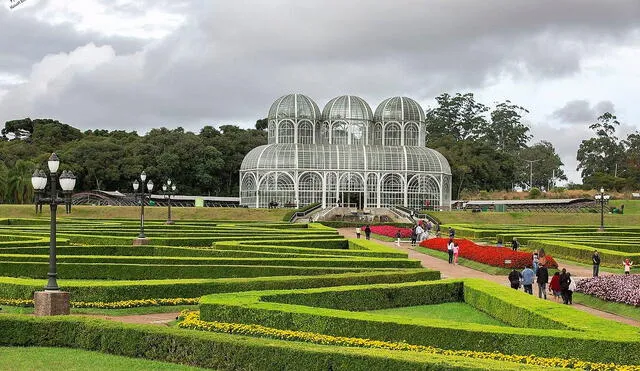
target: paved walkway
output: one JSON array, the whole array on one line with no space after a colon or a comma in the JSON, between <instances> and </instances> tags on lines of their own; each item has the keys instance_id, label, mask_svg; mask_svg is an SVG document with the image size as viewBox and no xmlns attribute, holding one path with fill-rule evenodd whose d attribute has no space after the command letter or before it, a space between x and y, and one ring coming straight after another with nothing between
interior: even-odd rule
<instances>
[{"instance_id":1,"label":"paved walkway","mask_svg":"<svg viewBox=\"0 0 640 371\"><path fill-rule=\"evenodd\" d=\"M380 243L408 253L410 259L420 260L423 267L440 271L442 278L481 278L507 286L509 281L506 275L492 275L466 267L448 264L447 261L418 252L412 249L409 242L402 242L398 248L396 242L375 240ZM640 322L629 318L606 312L582 305L573 303L572 307L598 316L604 318L635 326L640 328ZM564 268L575 277L590 277L592 273L591 269L587 269L583 267L564 264L559 267ZM339 233L347 238L356 238L355 231L353 228L343 228L338 229ZM534 295L538 296L537 285L534 285ZM551 295L548 295L548 300L553 300Z\"/></svg>"},{"instance_id":2,"label":"paved walkway","mask_svg":"<svg viewBox=\"0 0 640 371\"><path fill-rule=\"evenodd\" d=\"M179 314L179 312L173 312L169 313L165 313L147 314L139 315L117 316L93 315L79 315L79 316L103 319L108 320L127 323L138 324L150 324L166 326L169 322L174 321Z\"/></svg>"}]
</instances>

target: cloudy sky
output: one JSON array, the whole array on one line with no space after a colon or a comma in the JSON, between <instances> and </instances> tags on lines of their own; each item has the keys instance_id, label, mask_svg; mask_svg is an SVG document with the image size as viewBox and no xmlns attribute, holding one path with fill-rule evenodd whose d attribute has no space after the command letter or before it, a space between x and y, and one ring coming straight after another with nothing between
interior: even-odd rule
<instances>
[{"instance_id":1,"label":"cloudy sky","mask_svg":"<svg viewBox=\"0 0 640 371\"><path fill-rule=\"evenodd\" d=\"M580 141L591 136L587 125L606 110L615 113L622 123L620 137L640 128L640 71L640 0L538 0L534 1L478 0L268 0L223 1L209 0L29 0L13 10L8 9L9 0L4 0L0 11L0 122L23 117L54 118L83 130L98 128L133 130L144 133L152 127L181 127L197 133L203 125L235 124L251 128L277 97L292 92L306 93L322 107L332 97L345 94L361 95L374 108L385 98L398 95L413 97L426 108L434 103L433 98L443 92L473 92L485 105L508 99L531 110L526 119L537 141L549 140L561 156L570 180L579 182L575 158Z\"/></svg>"}]
</instances>

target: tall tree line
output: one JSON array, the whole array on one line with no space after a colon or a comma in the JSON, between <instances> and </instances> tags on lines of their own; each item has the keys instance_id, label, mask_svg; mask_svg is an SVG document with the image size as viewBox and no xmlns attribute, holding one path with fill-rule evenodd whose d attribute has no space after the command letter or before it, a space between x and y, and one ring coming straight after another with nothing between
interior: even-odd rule
<instances>
[{"instance_id":1,"label":"tall tree line","mask_svg":"<svg viewBox=\"0 0 640 371\"><path fill-rule=\"evenodd\" d=\"M132 188L131 183L143 170L158 185L170 178L176 183L181 194L221 196L237 196L239 192L239 169L244 156L252 149L267 142L267 132L262 129L242 129L233 125L225 125L218 127L204 126L197 135L180 127L172 130L164 128L153 129L143 136L134 131L109 130L91 130L83 132L71 126L54 120L26 118L7 122L0 133L0 203L29 203L32 199L31 175L36 168L46 169L46 162L51 152L56 152L61 159L61 170L71 170L77 177L76 191L99 190L130 192Z\"/></svg>"}]
</instances>

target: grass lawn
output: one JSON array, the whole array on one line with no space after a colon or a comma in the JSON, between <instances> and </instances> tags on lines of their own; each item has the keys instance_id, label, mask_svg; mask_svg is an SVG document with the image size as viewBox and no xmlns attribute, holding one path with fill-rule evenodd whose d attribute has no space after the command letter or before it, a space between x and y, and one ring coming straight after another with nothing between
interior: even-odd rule
<instances>
[{"instance_id":1,"label":"grass lawn","mask_svg":"<svg viewBox=\"0 0 640 371\"><path fill-rule=\"evenodd\" d=\"M573 293L573 302L614 314L640 321L640 307L620 303L605 301L593 296L579 293Z\"/></svg>"},{"instance_id":2,"label":"grass lawn","mask_svg":"<svg viewBox=\"0 0 640 371\"><path fill-rule=\"evenodd\" d=\"M90 370L94 371L133 370L203 370L198 368L168 363L110 355L89 351L75 349L35 347L0 347L0 370L21 370L25 371L34 370L69 371L81 371Z\"/></svg>"},{"instance_id":3,"label":"grass lawn","mask_svg":"<svg viewBox=\"0 0 640 371\"><path fill-rule=\"evenodd\" d=\"M71 308L71 314L89 314L96 315L119 316L137 315L146 314L177 312L187 309L190 310L198 310L198 305L180 305L178 306L163 306L141 307L118 309L81 308ZM1 313L22 314L29 314L33 313L33 307L25 307L1 306L2 310Z\"/></svg>"},{"instance_id":4,"label":"grass lawn","mask_svg":"<svg viewBox=\"0 0 640 371\"><path fill-rule=\"evenodd\" d=\"M172 207L172 219L176 221L185 220L219 220L252 221L281 222L283 218L291 209L278 208L273 209L230 208L220 207ZM108 219L138 219L140 214L140 208L136 206L93 206L79 205L73 207L71 214L57 213L59 219L69 218ZM47 208L43 208L43 214L34 215L34 205L0 205L0 214L4 218L29 218L49 220L50 214ZM156 220L163 221L167 219L167 207L151 206L145 208L145 220L150 221Z\"/></svg>"},{"instance_id":5,"label":"grass lawn","mask_svg":"<svg viewBox=\"0 0 640 371\"><path fill-rule=\"evenodd\" d=\"M470 211L443 211L429 213L437 218L443 225L450 224L504 224L527 225L590 225L594 226L594 231L600 224L600 213L566 213L544 212L487 212L473 213ZM640 213L627 213L627 206L628 200L624 200L625 206L625 215L606 214L604 217L605 226L637 226L640 222Z\"/></svg>"},{"instance_id":6,"label":"grass lawn","mask_svg":"<svg viewBox=\"0 0 640 371\"><path fill-rule=\"evenodd\" d=\"M371 313L380 314L418 319L441 319L462 322L501 326L509 326L502 322L479 310L465 303L447 303L431 305L426 305L407 307L394 308L370 311L366 313Z\"/></svg>"}]
</instances>

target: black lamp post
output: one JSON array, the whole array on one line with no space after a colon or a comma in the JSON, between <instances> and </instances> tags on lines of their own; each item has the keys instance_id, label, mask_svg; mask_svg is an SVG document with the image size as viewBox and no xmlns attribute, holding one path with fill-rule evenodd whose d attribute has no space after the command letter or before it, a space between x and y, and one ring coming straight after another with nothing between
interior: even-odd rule
<instances>
[{"instance_id":1,"label":"black lamp post","mask_svg":"<svg viewBox=\"0 0 640 371\"><path fill-rule=\"evenodd\" d=\"M171 179L167 179L166 183L162 185L163 194L164 194L169 197L168 198L168 215L167 219L166 224L174 224L174 221L172 220L171 211L171 196L175 194L176 190L176 186L174 182L172 185L172 181Z\"/></svg>"},{"instance_id":2,"label":"black lamp post","mask_svg":"<svg viewBox=\"0 0 640 371\"><path fill-rule=\"evenodd\" d=\"M133 182L133 186L134 192L140 199L141 210L140 213L140 232L137 240L143 240L146 238L144 232L144 205L146 201L145 185L146 175L144 171L139 175L141 182L139 183L137 179ZM151 179L146 183L146 187L148 190L150 195L154 185ZM142 184L142 187L140 187L140 183ZM141 188L140 192L137 191Z\"/></svg>"},{"instance_id":3,"label":"black lamp post","mask_svg":"<svg viewBox=\"0 0 640 371\"><path fill-rule=\"evenodd\" d=\"M605 201L608 201L610 197L609 195L605 195L604 192L604 188L600 188L600 193L595 195L595 199L600 201L601 207L601 214L599 231L604 231L604 207Z\"/></svg>"},{"instance_id":4,"label":"black lamp post","mask_svg":"<svg viewBox=\"0 0 640 371\"><path fill-rule=\"evenodd\" d=\"M48 180L46 174L41 170L36 170L31 179L32 185L36 193L35 203L37 212L39 206L48 203L51 211L50 224L49 272L48 273L48 282L44 289L48 291L60 291L57 283L56 250L56 241L57 227L56 222L57 206L60 204L65 204L65 209L68 214L71 210L71 195L76 182L76 178L71 171L63 171L59 178L60 185L65 196L64 198L59 198L57 188L57 173L60 162L56 154L53 152L48 161L48 166L50 173L50 192L49 197L43 197Z\"/></svg>"}]
</instances>

